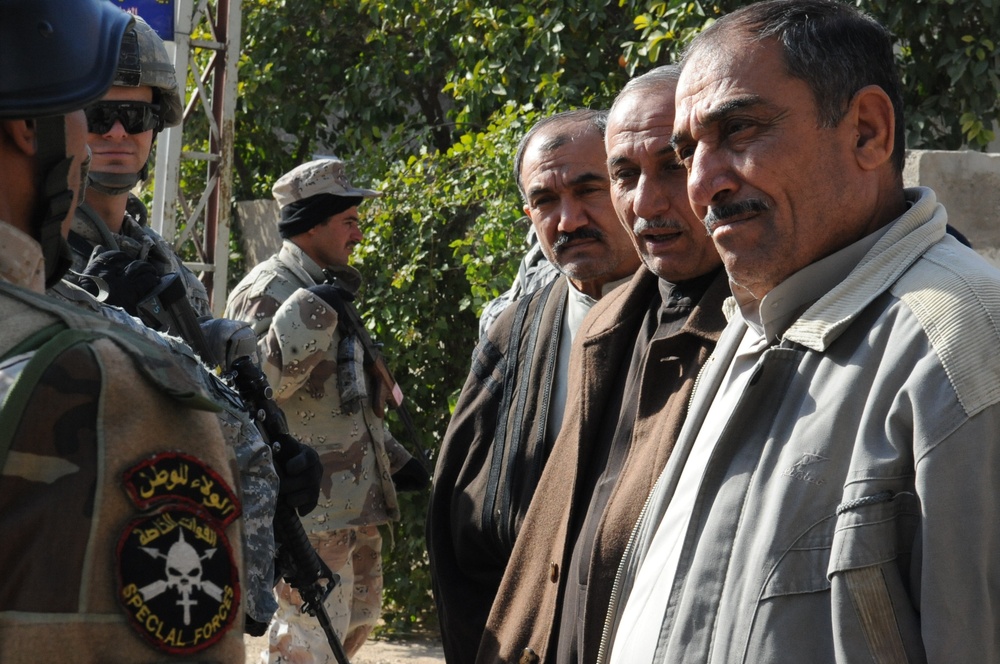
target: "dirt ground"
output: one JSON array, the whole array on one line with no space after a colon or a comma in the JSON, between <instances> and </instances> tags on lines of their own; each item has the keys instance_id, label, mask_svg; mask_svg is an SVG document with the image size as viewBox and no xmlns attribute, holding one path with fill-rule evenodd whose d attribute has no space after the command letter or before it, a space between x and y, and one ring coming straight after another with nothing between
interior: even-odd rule
<instances>
[{"instance_id":1,"label":"dirt ground","mask_svg":"<svg viewBox=\"0 0 1000 664\"><path fill-rule=\"evenodd\" d=\"M387 641L373 639L368 641L351 661L351 664L442 664L446 661L439 641L427 640ZM267 645L266 636L257 638L244 636L247 647L246 664L259 664Z\"/></svg>"}]
</instances>

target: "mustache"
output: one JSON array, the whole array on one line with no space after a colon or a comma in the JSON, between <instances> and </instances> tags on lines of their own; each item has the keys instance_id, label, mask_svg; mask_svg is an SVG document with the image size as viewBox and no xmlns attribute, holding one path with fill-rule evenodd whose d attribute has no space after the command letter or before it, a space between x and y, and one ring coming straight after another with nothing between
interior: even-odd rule
<instances>
[{"instance_id":1,"label":"mustache","mask_svg":"<svg viewBox=\"0 0 1000 664\"><path fill-rule=\"evenodd\" d=\"M633 234L638 235L649 230L661 230L683 232L685 227L678 220L661 217L655 217L649 219L638 217L633 225Z\"/></svg>"},{"instance_id":2,"label":"mustache","mask_svg":"<svg viewBox=\"0 0 1000 664\"><path fill-rule=\"evenodd\" d=\"M552 251L557 253L563 249L567 243L576 240L594 239L600 241L604 240L604 233L595 228L589 227L585 227L568 233L561 232L552 245Z\"/></svg>"},{"instance_id":3,"label":"mustache","mask_svg":"<svg viewBox=\"0 0 1000 664\"><path fill-rule=\"evenodd\" d=\"M767 212L771 206L761 199L748 199L741 201L710 207L703 221L707 229L711 232L714 227L718 224L734 217L750 213Z\"/></svg>"}]
</instances>

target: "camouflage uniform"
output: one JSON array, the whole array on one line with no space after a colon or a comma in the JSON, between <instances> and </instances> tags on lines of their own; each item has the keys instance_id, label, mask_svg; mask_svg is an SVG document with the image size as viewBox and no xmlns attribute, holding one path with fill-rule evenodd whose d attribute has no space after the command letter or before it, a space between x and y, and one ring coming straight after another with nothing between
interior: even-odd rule
<instances>
[{"instance_id":1,"label":"camouflage uniform","mask_svg":"<svg viewBox=\"0 0 1000 664\"><path fill-rule=\"evenodd\" d=\"M265 372L286 415L291 433L317 450L324 465L324 479L318 507L302 520L306 531L330 568L341 575L342 587L326 601L331 619L349 654L361 646L380 615L381 591L381 542L376 527L400 517L391 475L411 458L375 415L370 400L362 395L372 393L372 379L362 367L361 356L337 326L337 313L305 288L325 281L321 268L291 241L285 240L279 253L253 269L232 292L224 315L250 322L257 336ZM320 662L333 661L325 637L313 618L298 614L298 598L283 584L278 585L279 609L271 628L271 661ZM361 274L346 265L334 269L341 284L356 292ZM349 393L361 398L343 399Z\"/></svg>"},{"instance_id":2,"label":"camouflage uniform","mask_svg":"<svg viewBox=\"0 0 1000 664\"><path fill-rule=\"evenodd\" d=\"M112 233L96 213L85 203L79 204L72 222L69 241L72 252L72 271L81 273L87 265L94 246L102 246L107 250L122 250L133 260L141 260L152 264L160 276L175 272L182 277L189 301L198 317L211 315L207 291L195 274L185 267L166 240L146 224L145 208L140 200L129 193L128 208L119 233ZM80 279L71 273L66 278L76 284Z\"/></svg>"},{"instance_id":3,"label":"camouflage uniform","mask_svg":"<svg viewBox=\"0 0 1000 664\"><path fill-rule=\"evenodd\" d=\"M206 369L202 369L202 381L206 389L227 406L218 415L227 441L235 452L239 468L240 492L244 506L244 552L247 575L247 614L259 623L267 623L278 606L272 591L274 583L274 547L273 519L278 487L278 477L273 466L270 450L244 409L240 398ZM132 214L126 214L120 234L111 233L104 222L84 203L77 208L71 228L70 242L74 271L81 272L86 265L94 246L102 246L110 250L122 250L134 260L142 260L153 264L160 276L175 272L182 275L190 304L198 316L210 315L207 291L191 271L185 268L168 243L152 229L140 224ZM88 294L64 285L57 285L49 293L76 305L88 308L110 319L125 325L157 342L171 345L175 351L191 356L192 350L177 339L157 334L118 308L100 305ZM142 220L145 209L137 198L130 194L129 205Z\"/></svg>"},{"instance_id":4,"label":"camouflage uniform","mask_svg":"<svg viewBox=\"0 0 1000 664\"><path fill-rule=\"evenodd\" d=\"M5 533L0 558L0 662L153 662L175 658L226 663L244 660L240 506L235 491L236 463L213 413L221 407L198 381L194 359L172 353L100 317L42 295L44 280L43 260L38 243L11 225L0 222L0 373L0 470L0 532ZM67 345L24 343L43 330L70 330L54 339L71 338ZM168 570L174 562L184 562L184 583Z\"/></svg>"}]
</instances>

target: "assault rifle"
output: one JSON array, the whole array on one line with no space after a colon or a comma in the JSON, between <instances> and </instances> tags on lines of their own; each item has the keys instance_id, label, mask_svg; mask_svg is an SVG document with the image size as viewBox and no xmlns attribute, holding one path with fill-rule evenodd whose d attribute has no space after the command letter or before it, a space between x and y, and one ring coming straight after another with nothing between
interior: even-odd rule
<instances>
[{"instance_id":1,"label":"assault rifle","mask_svg":"<svg viewBox=\"0 0 1000 664\"><path fill-rule=\"evenodd\" d=\"M396 412L414 448L414 454L430 477L433 473L429 466L429 454L421 444L411 417L404 403L402 390L389 369L380 350L381 345L374 342L351 302L355 296L341 286L338 279L331 271L323 269L326 279L324 283L333 287L337 301L328 303L338 312L338 325L344 325L343 335L354 333L363 348L365 366L375 379L375 393L372 397L374 410L380 418L384 418L384 403L390 405Z\"/></svg>"},{"instance_id":2,"label":"assault rifle","mask_svg":"<svg viewBox=\"0 0 1000 664\"><path fill-rule=\"evenodd\" d=\"M275 539L283 544L279 556L281 572L290 585L297 590L303 601L302 610L317 619L326 636L337 662L341 664L349 664L349 660L327 614L324 601L339 581L339 576L333 573L317 554L308 539L301 522L294 509L279 499L274 519ZM273 401L272 390L260 368L247 356L234 360L230 377L265 438L271 444L274 456L284 462L280 441L289 435L284 414Z\"/></svg>"},{"instance_id":3,"label":"assault rifle","mask_svg":"<svg viewBox=\"0 0 1000 664\"><path fill-rule=\"evenodd\" d=\"M295 509L280 498L277 502L273 524L276 541L281 544L278 556L282 575L303 599L302 610L317 619L339 664L350 664L348 657L333 627L324 602L340 580L321 559L310 543ZM284 450L281 441L291 438L284 414L273 400L273 391L261 369L247 355L234 360L231 367L223 367L223 378L236 389L265 441L270 445L276 462L285 463L289 450ZM184 286L178 275L172 274L163 278L170 281L156 290L158 304L169 319L171 332L180 336L196 351L209 366L220 366L219 360L204 335L187 298Z\"/></svg>"}]
</instances>

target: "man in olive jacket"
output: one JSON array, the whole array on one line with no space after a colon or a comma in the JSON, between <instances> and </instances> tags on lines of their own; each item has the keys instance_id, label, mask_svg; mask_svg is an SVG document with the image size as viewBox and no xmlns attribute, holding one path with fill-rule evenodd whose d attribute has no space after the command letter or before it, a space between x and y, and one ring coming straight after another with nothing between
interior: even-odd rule
<instances>
[{"instance_id":1,"label":"man in olive jacket","mask_svg":"<svg viewBox=\"0 0 1000 664\"><path fill-rule=\"evenodd\" d=\"M610 110L606 140L612 199L619 217L630 232L645 265L626 287L615 291L596 305L582 325L572 353L566 418L540 481L490 615L477 660L481 662L595 662L615 572L644 499L667 460L684 419L694 381L725 325L721 307L730 290L716 250L687 202L685 173L669 147L674 112L673 99L679 70L664 66L628 83Z\"/></svg>"}]
</instances>

